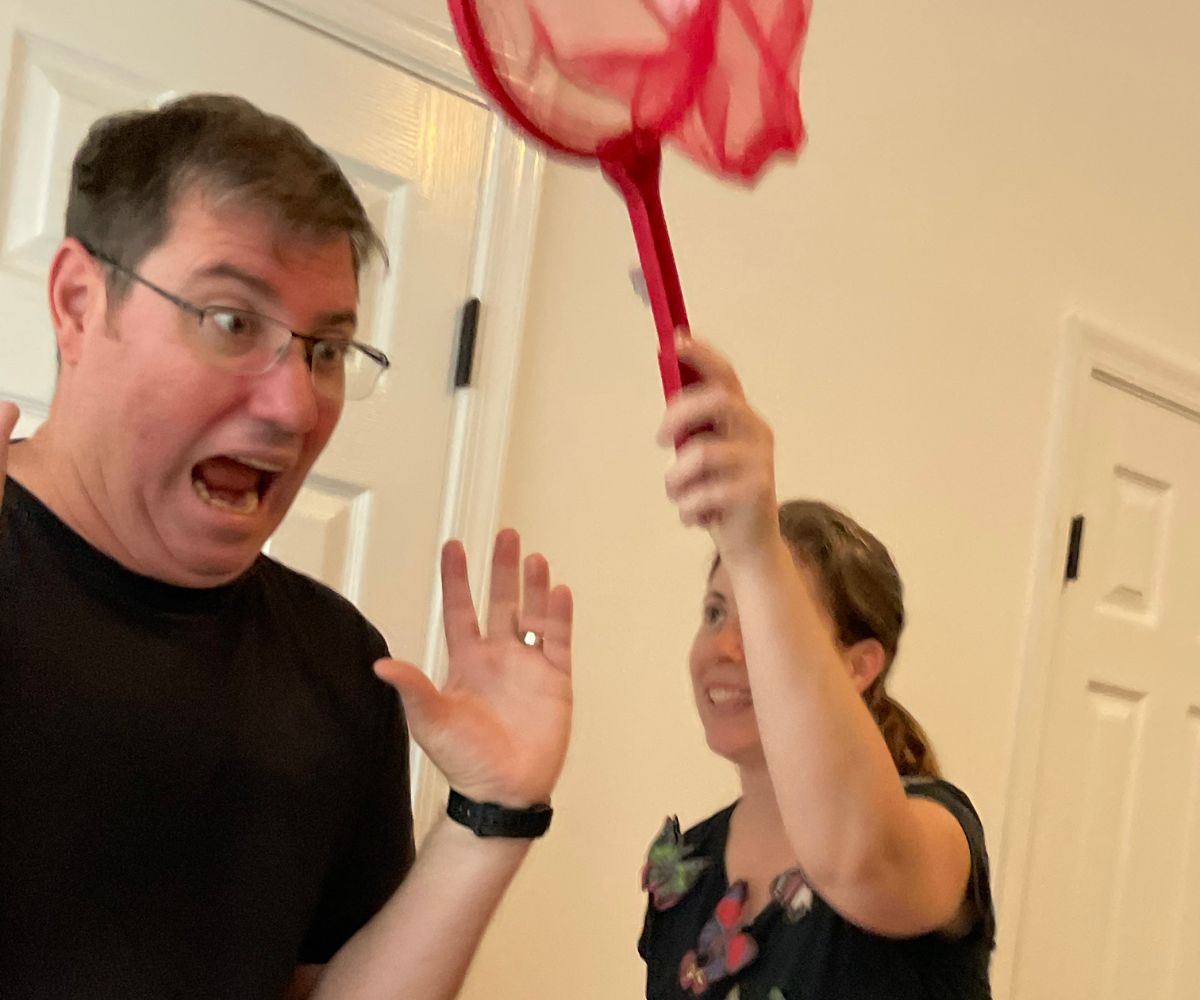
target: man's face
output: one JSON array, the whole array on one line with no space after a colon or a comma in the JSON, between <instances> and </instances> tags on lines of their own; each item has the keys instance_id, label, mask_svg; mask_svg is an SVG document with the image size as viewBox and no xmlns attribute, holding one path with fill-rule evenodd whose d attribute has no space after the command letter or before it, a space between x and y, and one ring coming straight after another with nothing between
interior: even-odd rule
<instances>
[{"instance_id":1,"label":"man's face","mask_svg":"<svg viewBox=\"0 0 1200 1000\"><path fill-rule=\"evenodd\" d=\"M228 582L246 570L280 522L337 423L342 403L316 394L299 340L276 366L261 375L241 375L214 364L199 347L197 319L143 285L134 282L120 301L109 304L104 329L89 329L71 377L76 412L71 423L76 466L93 470L88 490L120 560L136 572L175 584L203 587ZM329 328L329 317L355 313L357 286L348 237L317 243L285 239L258 213L235 209L212 212L198 193L179 202L168 237L135 267L139 276L200 307L220 305L244 308L280 320L298 332ZM120 260L121 247L98 248Z\"/></svg>"}]
</instances>

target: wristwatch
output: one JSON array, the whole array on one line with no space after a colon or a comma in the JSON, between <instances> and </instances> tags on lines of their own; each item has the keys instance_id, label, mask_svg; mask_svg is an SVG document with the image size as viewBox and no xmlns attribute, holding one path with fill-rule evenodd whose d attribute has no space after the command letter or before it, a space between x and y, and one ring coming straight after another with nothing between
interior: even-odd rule
<instances>
[{"instance_id":1,"label":"wristwatch","mask_svg":"<svg viewBox=\"0 0 1200 1000\"><path fill-rule=\"evenodd\" d=\"M553 811L549 804L538 804L526 809L511 809L495 803L474 801L451 788L446 814L455 821L469 828L479 837L502 837L520 839L534 839L542 836L549 827Z\"/></svg>"}]
</instances>

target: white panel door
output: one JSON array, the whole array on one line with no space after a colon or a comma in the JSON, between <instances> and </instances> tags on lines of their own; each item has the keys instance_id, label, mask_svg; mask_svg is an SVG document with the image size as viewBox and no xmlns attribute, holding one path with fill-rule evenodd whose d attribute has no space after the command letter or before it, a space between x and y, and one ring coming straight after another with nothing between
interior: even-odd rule
<instances>
[{"instance_id":1,"label":"white panel door","mask_svg":"<svg viewBox=\"0 0 1200 1000\"><path fill-rule=\"evenodd\" d=\"M368 275L363 285L361 335L389 353L394 365L370 400L349 404L332 442L269 548L273 555L321 579L351 598L383 630L397 655L423 657L449 459L457 317L469 287L490 121L483 108L245 0L104 0L0 0L0 312L0 396L18 399L27 413L20 430L27 434L44 414L54 383L54 352L45 303L46 264L59 240L71 157L90 123L99 115L122 108L152 106L180 93L207 91L237 93L296 122L343 163L388 244L392 270Z\"/></svg>"},{"instance_id":2,"label":"white panel door","mask_svg":"<svg viewBox=\"0 0 1200 1000\"><path fill-rule=\"evenodd\" d=\"M1078 446L1082 449L1075 507L1086 517L1078 579L1069 584L1063 600L1047 708L1026 893L1016 954L1015 1000L1196 1000L1200 995L1200 483L1200 412L1138 392L1098 372L1088 381Z\"/></svg>"}]
</instances>

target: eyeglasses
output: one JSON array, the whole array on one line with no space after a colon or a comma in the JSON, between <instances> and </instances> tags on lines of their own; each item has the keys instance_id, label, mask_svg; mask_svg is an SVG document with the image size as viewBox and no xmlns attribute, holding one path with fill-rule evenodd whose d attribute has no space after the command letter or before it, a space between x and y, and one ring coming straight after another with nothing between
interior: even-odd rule
<instances>
[{"instance_id":1,"label":"eyeglasses","mask_svg":"<svg viewBox=\"0 0 1200 1000\"><path fill-rule=\"evenodd\" d=\"M297 333L282 322L248 310L220 305L199 306L167 291L85 243L84 247L96 260L154 292L196 320L199 335L195 340L196 349L206 360L221 368L248 376L264 374L284 358L293 339L302 341L315 390L325 398L359 400L369 397L383 372L391 366L384 352L335 332L306 334Z\"/></svg>"}]
</instances>

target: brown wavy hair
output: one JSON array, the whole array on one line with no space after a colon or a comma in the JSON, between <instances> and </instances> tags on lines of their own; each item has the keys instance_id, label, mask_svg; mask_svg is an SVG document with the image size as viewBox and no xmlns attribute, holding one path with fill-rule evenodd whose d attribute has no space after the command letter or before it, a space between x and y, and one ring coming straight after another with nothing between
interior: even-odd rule
<instances>
[{"instance_id":1,"label":"brown wavy hair","mask_svg":"<svg viewBox=\"0 0 1200 1000\"><path fill-rule=\"evenodd\" d=\"M885 666L863 696L879 728L901 776L940 776L940 770L928 736L912 715L886 692L886 681L894 662L905 621L902 580L887 548L878 539L842 511L820 501L793 500L780 505L779 520L782 535L797 556L816 573L843 647L867 639L877 639L885 653Z\"/></svg>"},{"instance_id":2,"label":"brown wavy hair","mask_svg":"<svg viewBox=\"0 0 1200 1000\"><path fill-rule=\"evenodd\" d=\"M882 671L862 695L882 734L896 768L902 776L941 777L940 769L928 736L912 715L886 691L886 681L894 662L905 621L902 580L886 547L873 535L839 509L820 501L799 499L782 503L779 509L780 532L797 558L814 571L821 585L824 602L836 625L838 642L847 647L867 639L877 639L886 655Z\"/></svg>"}]
</instances>

